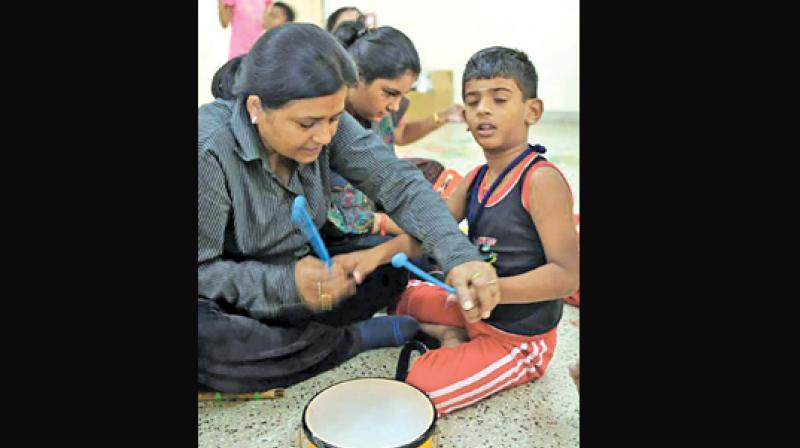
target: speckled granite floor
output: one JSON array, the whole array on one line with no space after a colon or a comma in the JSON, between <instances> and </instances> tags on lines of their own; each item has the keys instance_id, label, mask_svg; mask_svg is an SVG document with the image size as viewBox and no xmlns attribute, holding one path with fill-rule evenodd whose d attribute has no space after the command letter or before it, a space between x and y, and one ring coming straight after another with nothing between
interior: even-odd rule
<instances>
[{"instance_id":1,"label":"speckled granite floor","mask_svg":"<svg viewBox=\"0 0 800 448\"><path fill-rule=\"evenodd\" d=\"M563 317L558 330L558 346L546 374L538 380L497 394L472 406L438 420L439 447L476 448L516 448L520 447L555 448L579 446L579 395L568 374L568 365L578 358L579 342L579 327L574 323L579 317L579 309L565 304ZM399 348L375 350L361 354L333 370L288 388L284 397L270 400L243 402L203 402L198 405L198 442L200 448L221 447L261 447L280 448L297 446L302 411L307 401L324 388L347 379L363 377L393 377Z\"/></svg>"},{"instance_id":2,"label":"speckled granite floor","mask_svg":"<svg viewBox=\"0 0 800 448\"><path fill-rule=\"evenodd\" d=\"M558 329L558 345L546 374L537 381L505 391L439 420L438 425L438 447L471 448L555 448L579 446L579 395L568 374L568 365L578 359L579 345L579 309L565 304L564 315ZM347 379L363 377L390 377L394 375L399 348L375 350L363 353L334 369L287 389L284 398L246 402L204 402L198 404L198 447L239 447L280 448L297 447L302 410L308 400L326 387ZM400 157L432 157L463 173L482 162L481 150L464 130L464 124L451 124L412 145L397 149ZM573 122L545 121L531 128L531 142L541 143L548 148L547 156L562 168L573 189L575 197L575 213L579 211L578 176L578 124Z\"/></svg>"}]
</instances>

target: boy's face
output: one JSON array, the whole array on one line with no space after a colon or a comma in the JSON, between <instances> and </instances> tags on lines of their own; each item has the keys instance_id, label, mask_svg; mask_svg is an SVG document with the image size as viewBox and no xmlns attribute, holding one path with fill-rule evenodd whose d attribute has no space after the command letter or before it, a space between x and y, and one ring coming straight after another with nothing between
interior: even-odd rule
<instances>
[{"instance_id":1,"label":"boy's face","mask_svg":"<svg viewBox=\"0 0 800 448\"><path fill-rule=\"evenodd\" d=\"M514 79L497 77L489 79L472 79L467 81L464 88L464 117L471 133L480 146L486 150L502 150L512 148L527 142L528 132L528 127L538 121L543 109L543 104L537 97L522 102L522 93Z\"/></svg>"}]
</instances>

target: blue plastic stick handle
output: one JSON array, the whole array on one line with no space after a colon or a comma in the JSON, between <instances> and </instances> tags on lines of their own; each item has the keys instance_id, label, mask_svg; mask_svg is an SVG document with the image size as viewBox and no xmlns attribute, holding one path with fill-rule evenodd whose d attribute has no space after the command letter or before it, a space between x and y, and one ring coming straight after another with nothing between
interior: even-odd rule
<instances>
[{"instance_id":1,"label":"blue plastic stick handle","mask_svg":"<svg viewBox=\"0 0 800 448\"><path fill-rule=\"evenodd\" d=\"M407 255L402 252L398 252L392 257L391 262L395 268L404 268L415 274L426 281L434 284L444 289L452 294L456 294L456 289L432 276L422 270L409 261Z\"/></svg>"},{"instance_id":2,"label":"blue plastic stick handle","mask_svg":"<svg viewBox=\"0 0 800 448\"><path fill-rule=\"evenodd\" d=\"M303 195L298 195L295 199L293 203L291 215L291 221L295 226L300 228L308 240L316 254L326 265L329 269L332 268L332 261L316 226L306 209L306 201Z\"/></svg>"}]
</instances>

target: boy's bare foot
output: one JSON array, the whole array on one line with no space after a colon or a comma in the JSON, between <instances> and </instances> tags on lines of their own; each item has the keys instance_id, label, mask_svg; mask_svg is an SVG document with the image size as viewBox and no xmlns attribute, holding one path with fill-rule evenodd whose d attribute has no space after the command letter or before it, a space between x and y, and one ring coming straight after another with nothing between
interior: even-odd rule
<instances>
[{"instance_id":1,"label":"boy's bare foot","mask_svg":"<svg viewBox=\"0 0 800 448\"><path fill-rule=\"evenodd\" d=\"M579 392L579 360L573 364L569 366L569 373L573 380Z\"/></svg>"},{"instance_id":2,"label":"boy's bare foot","mask_svg":"<svg viewBox=\"0 0 800 448\"><path fill-rule=\"evenodd\" d=\"M439 340L442 347L454 347L469 340L466 330L462 328L444 325L421 323L419 328L426 334Z\"/></svg>"}]
</instances>

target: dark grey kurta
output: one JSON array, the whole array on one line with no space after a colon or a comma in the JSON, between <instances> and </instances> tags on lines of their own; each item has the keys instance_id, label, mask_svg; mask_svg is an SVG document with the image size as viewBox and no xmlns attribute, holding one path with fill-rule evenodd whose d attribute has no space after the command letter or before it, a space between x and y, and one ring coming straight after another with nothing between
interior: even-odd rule
<instances>
[{"instance_id":1,"label":"dark grey kurta","mask_svg":"<svg viewBox=\"0 0 800 448\"><path fill-rule=\"evenodd\" d=\"M459 230L455 221L430 184L414 166L396 157L373 132L365 130L346 112L342 114L337 133L314 163L294 166L287 186L282 185L267 164L266 154L255 127L250 123L243 102L217 100L200 108L198 114L198 287L200 296L215 299L223 299L248 313L256 319L274 317L301 305L294 279L295 262L309 252L305 238L290 222L292 200L299 194L305 195L312 216L319 227L324 224L329 206L330 174L331 168L350 181L354 186L382 204L392 218L411 235L422 241L425 251L438 260L446 272L458 264L480 259L477 250Z\"/></svg>"}]
</instances>

